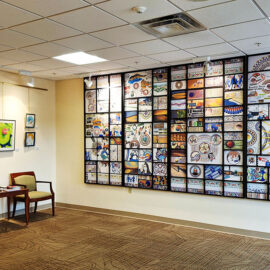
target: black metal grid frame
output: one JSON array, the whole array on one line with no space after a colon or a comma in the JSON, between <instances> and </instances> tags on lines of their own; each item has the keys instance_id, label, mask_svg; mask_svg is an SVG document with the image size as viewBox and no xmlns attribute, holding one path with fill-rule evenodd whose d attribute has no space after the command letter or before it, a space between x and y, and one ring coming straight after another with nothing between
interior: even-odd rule
<instances>
[{"instance_id":1,"label":"black metal grid frame","mask_svg":"<svg viewBox=\"0 0 270 270\"><path fill-rule=\"evenodd\" d=\"M269 109L270 103L248 103L248 90L249 92L248 78L250 74L258 72L270 72L270 70L259 70L249 71L249 59L252 57L267 55L269 55L269 53L265 52L267 53L262 53L249 55L247 56L246 65L246 96L245 102L246 104L246 123L253 122L259 122L260 124L260 135L259 139L260 143L259 154L249 154L255 156L256 156L256 165L249 165L247 164L247 160L248 152L246 151L247 156L246 155L246 191L245 189L246 198L248 199L260 201L268 201L270 200L269 187L270 189L269 173L270 167L264 166L258 166L258 157L261 156L268 156L263 154L262 153L262 122L265 121L269 121L270 123L270 119L266 120L262 119L250 120L248 118L248 106L253 105L268 105L268 115L270 115L270 113ZM265 182L248 182L248 167L263 168L267 170L267 181ZM248 192L247 188L248 184L254 185L255 184L261 185L265 185L267 190L266 194L266 198L262 198L248 197ZM247 130L247 134L248 134L248 128ZM246 139L246 143L247 145L247 141ZM247 150L247 146L246 149Z\"/></svg>"},{"instance_id":2,"label":"black metal grid frame","mask_svg":"<svg viewBox=\"0 0 270 270\"><path fill-rule=\"evenodd\" d=\"M156 68L157 69L168 68L168 106L168 118L167 122L168 134L168 156L167 160L168 168L168 191L174 192L178 192L180 191L172 191L170 183L170 168L171 162L170 158L171 148L171 113L170 106L171 100L170 96L171 88L171 70L173 67L182 66L183 65L167 66ZM242 74L244 75L243 98L243 134L247 134L247 93L248 83L247 85L248 77L248 56L243 57L237 57L222 59L218 59L214 61L223 61L223 69L225 68L224 62L227 60L243 58L244 65L244 69ZM235 198L237 199L242 198L253 199L255 198L247 198L247 158L247 143L243 135L243 166L243 181L241 182L243 185L243 197L234 197L224 196L224 183L223 186L223 195L212 195L201 193L197 193L181 192L179 193L188 193L190 194L222 197ZM125 122L124 109L124 85L125 81L124 77L126 73L114 73L110 74L100 76L107 76L121 74L122 78L122 143L122 183L121 187L125 187L124 182L124 174L125 168L124 164L125 154L124 147L125 131L124 126ZM223 104L224 102L224 90L225 86L224 82L225 74L223 70ZM145 69L141 70L136 70L128 72L129 73L152 70L154 69ZM223 114L222 133L224 133L224 105L223 108ZM269 185L267 182L268 188L267 201L269 196ZM85 97L84 99L84 116L85 114ZM224 138L223 136L222 146L224 149ZM224 165L224 154L222 167L226 166L228 165ZM84 133L85 131L85 116L84 118ZM153 76L152 78L152 91L153 89ZM85 155L84 156L84 164L86 164ZM204 184L207 179L203 178ZM222 180L216 180L224 182L224 177ZM86 171L84 167L84 174L86 174ZM186 176L186 188L187 186L187 178ZM143 188L137 187L131 187L141 189ZM152 189L153 190L161 191L158 189ZM187 66L192 63L187 64L183 64ZM186 94L188 89L188 84L186 90ZM86 88L83 90L92 90ZM186 105L187 103L187 95L186 97ZM187 151L187 144L186 146L186 153ZM189 80L186 78L186 82ZM256 200L260 200L262 199L254 199ZM258 55L263 55L261 54L255 54ZM85 135L84 144L86 137ZM227 181L230 182L235 182L233 181ZM238 183L240 181L235 181ZM188 72L188 69L185 70ZM186 130L186 134L188 133ZM110 110L110 103L109 108ZM152 108L153 110L153 103ZM186 110L187 112L187 105ZM205 113L205 106L204 111ZM186 164L187 166L187 159ZM205 94L204 97L205 100Z\"/></svg>"},{"instance_id":3,"label":"black metal grid frame","mask_svg":"<svg viewBox=\"0 0 270 270\"><path fill-rule=\"evenodd\" d=\"M153 167L154 169L154 164L157 163L154 159L154 149L153 145L154 143L153 139L154 137L153 132L155 123L166 123L167 125L167 135L168 133L168 120L164 122L160 121L156 121L154 118L154 112L157 110L161 110L159 109L154 109L154 99L157 98L166 96L167 100L167 112L169 111L168 104L168 94L169 90L168 79L167 80L167 95L157 95L159 96L154 95L154 71L164 69L166 74L167 72L167 78L169 75L169 70L171 70L167 67L163 67L165 68L147 69L149 70L135 71L136 72L144 72L146 71L150 73L151 71L151 88L152 92L151 96L138 97L130 98L125 98L125 93L123 93L124 106L125 108L125 101L128 100L137 100L137 111L136 109L137 117L137 121L133 123L136 124L150 124L152 125L151 130L151 138L152 144L150 148L140 148L136 149L132 148L126 148L125 145L125 138L126 136L124 134L123 146L123 150L124 156L126 151L126 150L130 149L139 150L137 151L144 150L151 150L152 154L152 158L151 163L152 172L151 175L145 175L135 174L138 175L138 186L130 186L125 184L125 175L129 175L128 174L124 174L123 183L123 185L127 187L158 190L163 190L154 188L154 176L155 178ZM150 98L152 102L151 111L152 121L150 122L139 121L139 116L140 112L144 112L139 109L139 99L141 99L142 98ZM151 187L149 188L144 188L139 186L140 183L139 178L141 177L151 177ZM169 190L168 178L169 180L168 169L167 171L167 176L165 176L167 181L167 185L165 185L165 190ZM167 168L169 167L168 162L168 151L169 147L168 144L168 140L167 141ZM126 118L124 117L123 116L124 121L124 125L127 124L134 124L131 122L126 122ZM123 111L123 115L125 115L126 111L124 109ZM123 87L125 87L125 81L124 79ZM138 161L138 168L140 164L140 161ZM124 76L128 73L126 73L122 76ZM123 130L126 130L125 126ZM129 72L129 73L133 73L134 72ZM168 138L168 134L167 137Z\"/></svg>"},{"instance_id":4,"label":"black metal grid frame","mask_svg":"<svg viewBox=\"0 0 270 270\"><path fill-rule=\"evenodd\" d=\"M221 124L222 126L222 131L217 132L213 131L211 132L207 131L206 134L216 133L221 133L223 138L222 143L222 152L224 152L224 125L225 121L224 119L224 115L225 103L224 105L225 95L225 76L227 75L244 74L244 72L240 73L229 74L225 74L225 61L231 59L225 59L223 60L214 60L217 61L222 61L223 71L222 75L209 76L203 75L203 77L189 78L188 75L188 66L191 64L183 65L186 66L186 78L185 80L187 85L186 90L185 90L187 94L189 90L195 90L195 91L200 89L204 91L203 102L203 115L199 117L189 117L187 113L185 118L182 119L186 122L186 136L189 133L197 133L199 134L204 132L205 122L205 118L220 118L223 120ZM228 196L224 195L224 182L237 183L244 183L241 181L230 181L224 179L224 166L234 166L232 165L224 165L224 156L222 153L222 164L205 164L201 163L191 164L186 160L186 174L188 173L188 165L200 165L205 166L210 165L217 166L221 166L223 171L222 179L218 180L213 179L206 179L205 176L199 179L190 178L186 175L186 188L186 192L180 191L184 193L195 194L215 196L220 196L236 198L240 198L244 197L244 189L242 197ZM206 97L205 96L206 89L210 89L212 88L219 88L223 89L223 93L222 100L223 98L222 111L222 116L205 116L205 109L206 111L205 101ZM222 184L222 194L218 195L216 194L206 194L205 192L206 180L221 182ZM202 181L203 185L203 193L188 192L188 179L192 179ZM204 120L202 125L203 131L188 131L188 119L196 119L201 118ZM206 87L205 83L205 79L212 77L222 77L223 81L222 86L216 86ZM204 79L204 85L199 88L188 89L188 81L195 79ZM188 138L186 137L186 158L187 160L187 152ZM234 91L244 91L244 85L242 89L237 89ZM188 101L188 95L186 95L186 106ZM241 57L237 57L237 59L242 59L244 64L244 59ZM237 133L243 133L243 131L238 131ZM186 113L188 111L188 107L186 107ZM227 107L235 107L233 106L225 106ZM243 165L240 165L244 170ZM179 192L178 190L173 192ZM243 152L243 150L238 150ZM201 63L196 63L199 64ZM243 147L244 149L244 144Z\"/></svg>"},{"instance_id":5,"label":"black metal grid frame","mask_svg":"<svg viewBox=\"0 0 270 270\"><path fill-rule=\"evenodd\" d=\"M122 113L122 107L119 112L115 111L111 112L111 85L110 80L112 75L119 75L121 79L121 85L119 86L121 89L121 93L123 92L122 85L122 74L110 74L106 75L96 76L91 79L95 82L95 88L87 88L84 83L84 182L88 184L108 185L115 186L122 186L120 185L115 185L111 184L111 157L110 153L111 147L111 138L121 138L121 147L123 142L123 132L121 136L111 136L111 129L110 118L111 114L116 113L121 113L121 128L123 131L122 127L123 116ZM108 151L109 155L108 160L104 161L98 159L98 153L96 160L86 160L86 146L86 142L87 138L92 138L97 141L103 139L108 139L109 145ZM108 136L92 136L90 137L86 135L86 115L107 115L108 127ZM108 77L108 112L98 112L97 106L98 100L98 91L101 89L107 89L98 87L98 82L97 78L102 76L103 77ZM96 91L96 112L86 113L86 105L85 92L88 91ZM86 166L88 162L94 162L96 166L96 183L88 183L86 180ZM98 169L98 164L101 162L106 162L108 165L108 183L99 183L98 174L99 176ZM120 162L122 166L122 160L120 161L112 161L115 162ZM119 174L112 174L115 175L121 175ZM89 149L94 149L93 147ZM122 173L121 176L122 179Z\"/></svg>"}]
</instances>

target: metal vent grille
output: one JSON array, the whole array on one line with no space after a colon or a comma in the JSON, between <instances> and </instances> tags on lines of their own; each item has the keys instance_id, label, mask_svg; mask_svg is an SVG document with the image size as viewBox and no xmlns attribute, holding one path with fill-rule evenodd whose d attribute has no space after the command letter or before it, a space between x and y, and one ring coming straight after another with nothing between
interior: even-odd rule
<instances>
[{"instance_id":1,"label":"metal vent grille","mask_svg":"<svg viewBox=\"0 0 270 270\"><path fill-rule=\"evenodd\" d=\"M162 38L173 36L190 33L205 30L206 28L197 21L187 14L185 13L180 13L172 15L158 18L157 18L150 20L144 21L136 24L136 26L146 32L156 36Z\"/></svg>"}]
</instances>

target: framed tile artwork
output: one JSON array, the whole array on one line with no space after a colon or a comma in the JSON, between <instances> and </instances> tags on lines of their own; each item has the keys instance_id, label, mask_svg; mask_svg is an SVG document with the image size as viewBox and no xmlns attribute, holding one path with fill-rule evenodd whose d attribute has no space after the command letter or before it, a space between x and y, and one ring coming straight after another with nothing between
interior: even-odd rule
<instances>
[{"instance_id":1,"label":"framed tile artwork","mask_svg":"<svg viewBox=\"0 0 270 270\"><path fill-rule=\"evenodd\" d=\"M94 77L91 89L84 87L85 159L85 183L120 186L156 190L229 197L269 200L270 154L270 54L247 56L212 61L210 68L206 71L203 63L189 64Z\"/></svg>"}]
</instances>

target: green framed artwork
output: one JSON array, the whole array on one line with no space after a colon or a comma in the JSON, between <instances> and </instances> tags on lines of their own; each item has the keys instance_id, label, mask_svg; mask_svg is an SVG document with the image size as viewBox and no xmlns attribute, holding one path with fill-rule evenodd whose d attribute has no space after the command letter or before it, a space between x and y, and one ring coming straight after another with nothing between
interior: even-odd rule
<instances>
[{"instance_id":1,"label":"green framed artwork","mask_svg":"<svg viewBox=\"0 0 270 270\"><path fill-rule=\"evenodd\" d=\"M15 137L16 125L16 121L14 120L1 120L0 118L0 152L10 151L14 151L15 149Z\"/></svg>"}]
</instances>

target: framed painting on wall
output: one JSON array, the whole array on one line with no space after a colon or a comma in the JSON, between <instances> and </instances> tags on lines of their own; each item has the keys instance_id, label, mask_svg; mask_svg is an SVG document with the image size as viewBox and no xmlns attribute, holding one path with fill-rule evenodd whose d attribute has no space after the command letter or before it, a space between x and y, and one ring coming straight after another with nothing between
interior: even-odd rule
<instances>
[{"instance_id":1,"label":"framed painting on wall","mask_svg":"<svg viewBox=\"0 0 270 270\"><path fill-rule=\"evenodd\" d=\"M25 135L25 147L28 147L35 146L35 132L26 132Z\"/></svg>"},{"instance_id":2,"label":"framed painting on wall","mask_svg":"<svg viewBox=\"0 0 270 270\"><path fill-rule=\"evenodd\" d=\"M14 120L0 120L0 152L9 151L14 151L15 149L15 139L16 121Z\"/></svg>"},{"instance_id":3,"label":"framed painting on wall","mask_svg":"<svg viewBox=\"0 0 270 270\"><path fill-rule=\"evenodd\" d=\"M26 114L26 122L25 127L28 128L34 128L35 126L35 114Z\"/></svg>"}]
</instances>

